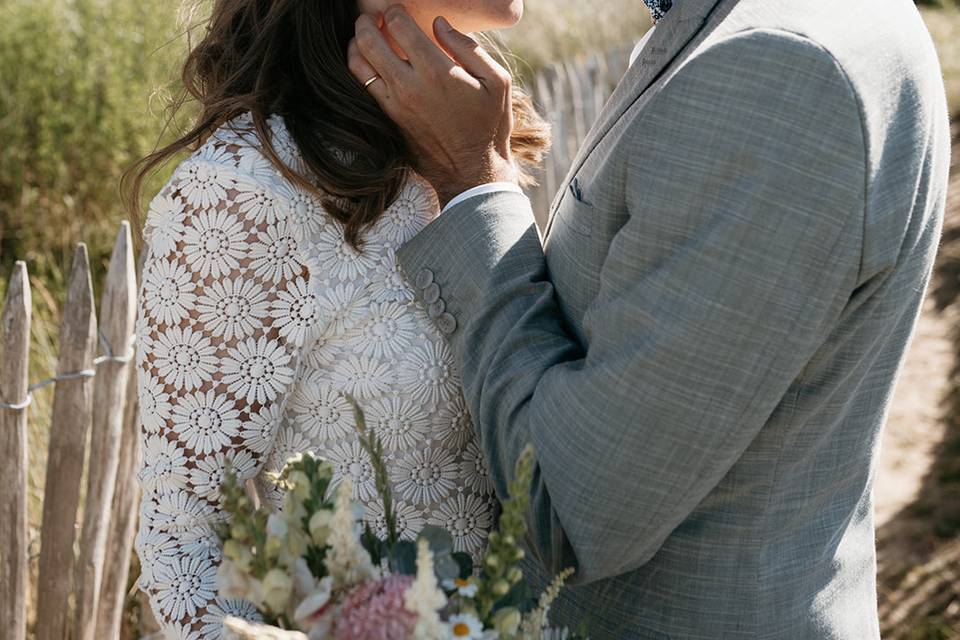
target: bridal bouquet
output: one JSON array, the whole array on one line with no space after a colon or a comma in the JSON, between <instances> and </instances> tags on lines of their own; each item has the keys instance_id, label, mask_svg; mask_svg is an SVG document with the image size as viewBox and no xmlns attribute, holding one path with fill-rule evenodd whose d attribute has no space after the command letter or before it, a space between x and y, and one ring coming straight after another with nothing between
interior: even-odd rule
<instances>
[{"instance_id":1,"label":"bridal bouquet","mask_svg":"<svg viewBox=\"0 0 960 640\"><path fill-rule=\"evenodd\" d=\"M220 531L224 556L217 576L220 593L226 597L244 599L256 605L266 625L254 625L228 618L225 622L225 638L297 638L303 640L443 640L456 638L511 640L570 639L578 637L568 631L548 628L548 611L571 571L560 574L536 603L530 599L519 563L524 555L517 542L526 534L524 513L528 505L534 453L528 448L519 460L509 500L504 503L498 530L492 533L481 567L474 568L470 555L454 552L451 534L440 528L426 527L415 542L399 540L381 443L364 429L362 413L355 407L362 444L371 456L386 517L387 538L380 541L362 521L362 508L352 503L349 476L332 491L333 466L308 452L289 460L282 472L270 478L284 494L282 514L255 508L235 476L226 474L222 496L224 509L233 517Z\"/></svg>"}]
</instances>

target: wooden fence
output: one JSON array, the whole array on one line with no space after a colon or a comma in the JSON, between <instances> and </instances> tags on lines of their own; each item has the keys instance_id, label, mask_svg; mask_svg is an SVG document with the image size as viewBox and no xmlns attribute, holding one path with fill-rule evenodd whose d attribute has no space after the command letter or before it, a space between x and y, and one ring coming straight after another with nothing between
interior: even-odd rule
<instances>
[{"instance_id":1,"label":"wooden fence","mask_svg":"<svg viewBox=\"0 0 960 640\"><path fill-rule=\"evenodd\" d=\"M130 228L125 221L121 226L106 274L97 322L86 247L80 244L75 252L62 314L57 376L30 386L27 380L31 315L31 294L25 262L16 262L0 318L0 569L0 635L11 640L26 639L28 599L33 595L36 618L34 637L38 640L97 640L118 638L127 585L130 554L135 530L138 495L135 477L139 454L133 343L137 288ZM40 537L39 571L36 585L29 585L27 509L28 414L34 389L55 383ZM86 488L82 514L78 514L86 456Z\"/></svg>"},{"instance_id":2,"label":"wooden fence","mask_svg":"<svg viewBox=\"0 0 960 640\"><path fill-rule=\"evenodd\" d=\"M615 48L604 54L598 53L551 65L536 75L528 87L540 111L553 126L553 146L538 177L538 186L528 190L538 222L543 227L553 199L587 134L627 68L631 48Z\"/></svg>"},{"instance_id":3,"label":"wooden fence","mask_svg":"<svg viewBox=\"0 0 960 640\"><path fill-rule=\"evenodd\" d=\"M0 318L0 527L0 623L4 639L26 640L29 597L37 614L34 637L38 640L112 640L119 637L132 543L135 532L138 492L135 475L139 462L136 386L132 357L137 287L129 224L121 224L103 287L97 322L86 247L78 245L69 279L60 332L58 373L53 379L29 386L28 378L31 296L26 264L16 262ZM626 67L628 51L618 50L551 66L535 77L532 90L535 100L553 126L554 146L530 195L541 224L577 150ZM55 382L43 509L37 585L29 585L27 509L28 415L32 390ZM82 514L78 514L85 461L87 482Z\"/></svg>"}]
</instances>

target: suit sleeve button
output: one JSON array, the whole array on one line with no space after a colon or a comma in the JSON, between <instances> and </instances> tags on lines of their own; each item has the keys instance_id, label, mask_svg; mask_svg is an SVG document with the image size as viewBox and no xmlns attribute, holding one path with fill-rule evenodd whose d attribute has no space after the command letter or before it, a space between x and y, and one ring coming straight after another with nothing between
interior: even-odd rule
<instances>
[{"instance_id":1,"label":"suit sleeve button","mask_svg":"<svg viewBox=\"0 0 960 640\"><path fill-rule=\"evenodd\" d=\"M458 325L456 319L450 313L444 313L436 318L436 323L441 332L446 335L452 335L456 330Z\"/></svg>"},{"instance_id":2,"label":"suit sleeve button","mask_svg":"<svg viewBox=\"0 0 960 640\"><path fill-rule=\"evenodd\" d=\"M446 305L444 299L440 299L435 302L429 305L428 310L428 314L430 318L436 319L446 311Z\"/></svg>"},{"instance_id":3,"label":"suit sleeve button","mask_svg":"<svg viewBox=\"0 0 960 640\"><path fill-rule=\"evenodd\" d=\"M422 269L418 274L416 278L416 287L420 289L424 289L434 282L434 275L432 271L428 269Z\"/></svg>"},{"instance_id":4,"label":"suit sleeve button","mask_svg":"<svg viewBox=\"0 0 960 640\"><path fill-rule=\"evenodd\" d=\"M429 305L436 303L440 298L440 288L438 284L434 282L423 288L423 300Z\"/></svg>"}]
</instances>

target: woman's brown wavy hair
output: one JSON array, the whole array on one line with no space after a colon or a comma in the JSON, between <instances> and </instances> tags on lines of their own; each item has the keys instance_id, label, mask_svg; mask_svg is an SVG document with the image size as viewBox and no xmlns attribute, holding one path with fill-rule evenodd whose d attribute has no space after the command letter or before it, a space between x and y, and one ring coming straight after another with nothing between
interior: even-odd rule
<instances>
[{"instance_id":1,"label":"woman's brown wavy hair","mask_svg":"<svg viewBox=\"0 0 960 640\"><path fill-rule=\"evenodd\" d=\"M317 194L330 214L344 225L346 240L358 247L363 234L394 201L407 178L410 164L408 150L400 131L348 70L346 53L359 13L356 0L215 0L202 39L190 48L182 72L182 87L172 102L171 123L182 107L192 100L199 104L199 113L188 132L137 162L123 177L122 190L139 229L141 192L145 179L181 151L195 151L219 126L249 111L265 154L293 182ZM549 143L549 127L536 112L529 97L515 90L512 148L523 170L538 165ZM282 116L308 168L309 175L301 175L282 163L272 145L267 120L272 113ZM527 170L523 179L532 184Z\"/></svg>"}]
</instances>

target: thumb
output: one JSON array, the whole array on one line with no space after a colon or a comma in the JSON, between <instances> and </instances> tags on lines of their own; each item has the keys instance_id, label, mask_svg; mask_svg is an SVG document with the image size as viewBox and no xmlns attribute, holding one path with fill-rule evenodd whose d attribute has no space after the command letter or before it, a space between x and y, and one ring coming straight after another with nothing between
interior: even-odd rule
<instances>
[{"instance_id":1,"label":"thumb","mask_svg":"<svg viewBox=\"0 0 960 640\"><path fill-rule=\"evenodd\" d=\"M434 23L434 32L437 40L450 56L471 75L482 80L491 80L504 77L507 73L477 41L468 35L456 30L444 17L438 16Z\"/></svg>"}]
</instances>

